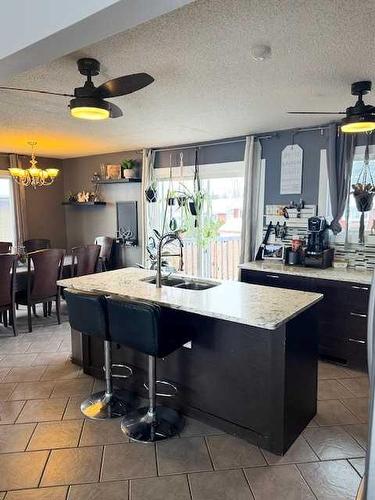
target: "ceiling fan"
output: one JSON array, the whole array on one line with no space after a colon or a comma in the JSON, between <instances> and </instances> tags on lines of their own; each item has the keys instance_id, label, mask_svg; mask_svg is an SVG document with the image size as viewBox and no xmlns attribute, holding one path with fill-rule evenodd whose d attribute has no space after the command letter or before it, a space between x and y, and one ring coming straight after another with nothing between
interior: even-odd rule
<instances>
[{"instance_id":1,"label":"ceiling fan","mask_svg":"<svg viewBox=\"0 0 375 500\"><path fill-rule=\"evenodd\" d=\"M0 90L8 90L53 95L67 97L72 97L68 106L73 117L92 120L100 120L110 118L117 118L123 115L122 110L116 105L106 99L129 94L137 91L149 85L154 81L153 77L146 73L138 73L119 77L108 81L96 87L92 81L92 76L97 76L100 72L100 62L95 59L89 58L82 58L77 61L78 70L81 74L87 77L83 86L75 88L73 94L60 93L42 90L35 90L0 86Z\"/></svg>"},{"instance_id":2,"label":"ceiling fan","mask_svg":"<svg viewBox=\"0 0 375 500\"><path fill-rule=\"evenodd\" d=\"M358 98L354 106L348 107L345 112L319 112L297 111L288 112L288 114L307 115L347 115L341 121L341 130L345 133L350 133L369 132L375 129L375 106L365 104L363 100L363 95L365 95L371 91L371 81L360 81L352 84L351 87L351 94L358 97Z\"/></svg>"}]
</instances>

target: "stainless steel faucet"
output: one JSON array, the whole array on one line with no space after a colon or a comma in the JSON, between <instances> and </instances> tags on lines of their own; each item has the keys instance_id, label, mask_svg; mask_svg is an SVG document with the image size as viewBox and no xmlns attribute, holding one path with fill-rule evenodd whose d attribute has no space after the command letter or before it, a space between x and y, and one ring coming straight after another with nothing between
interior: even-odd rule
<instances>
[{"instance_id":1,"label":"stainless steel faucet","mask_svg":"<svg viewBox=\"0 0 375 500\"><path fill-rule=\"evenodd\" d=\"M184 245L182 240L178 233L174 232L169 232L164 235L159 239L157 251L157 262L156 285L157 288L161 288L161 284L162 278L161 274L162 262L162 253L164 245L176 240L179 242L180 249L179 256L180 257L179 270L182 271L184 263L183 260L183 249Z\"/></svg>"}]
</instances>

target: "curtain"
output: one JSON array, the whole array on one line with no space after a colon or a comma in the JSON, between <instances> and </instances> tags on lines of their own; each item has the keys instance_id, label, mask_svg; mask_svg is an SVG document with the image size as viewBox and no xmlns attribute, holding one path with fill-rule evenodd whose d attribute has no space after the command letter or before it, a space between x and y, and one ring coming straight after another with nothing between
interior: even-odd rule
<instances>
[{"instance_id":1,"label":"curtain","mask_svg":"<svg viewBox=\"0 0 375 500\"><path fill-rule=\"evenodd\" d=\"M331 202L331 208L333 219L330 226L335 235L341 232L342 228L339 222L344 213L347 201L350 191L350 184L355 147L357 143L357 134L349 134L341 133L337 124L334 123L329 125L327 164L328 177Z\"/></svg>"},{"instance_id":2,"label":"curtain","mask_svg":"<svg viewBox=\"0 0 375 500\"><path fill-rule=\"evenodd\" d=\"M25 187L18 184L12 179L13 189L13 196L15 216L15 223L16 245L21 246L28 236L27 225L26 198ZM10 154L10 167L22 168L21 161L19 156L15 154Z\"/></svg>"},{"instance_id":3,"label":"curtain","mask_svg":"<svg viewBox=\"0 0 375 500\"><path fill-rule=\"evenodd\" d=\"M154 176L155 150L149 149L143 149L142 176L141 202L142 212L142 225L143 223L142 232L142 263L145 267L147 263L147 247L148 237L150 233L150 228L149 205L155 205L146 201L145 192L150 185L153 180Z\"/></svg>"},{"instance_id":4,"label":"curtain","mask_svg":"<svg viewBox=\"0 0 375 500\"><path fill-rule=\"evenodd\" d=\"M260 206L259 202L261 194L261 145L259 141L256 141L254 136L247 136L246 139L244 162L245 171L244 178L244 190L242 219L241 242L240 264L255 259L256 254L259 244L260 225L263 226L263 211Z\"/></svg>"}]
</instances>

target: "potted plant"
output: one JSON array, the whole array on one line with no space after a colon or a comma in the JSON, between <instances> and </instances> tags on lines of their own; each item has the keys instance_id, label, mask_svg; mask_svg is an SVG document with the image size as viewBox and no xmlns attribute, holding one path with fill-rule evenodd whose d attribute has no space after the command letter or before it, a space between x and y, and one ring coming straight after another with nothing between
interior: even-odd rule
<instances>
[{"instance_id":1,"label":"potted plant","mask_svg":"<svg viewBox=\"0 0 375 500\"><path fill-rule=\"evenodd\" d=\"M122 177L126 179L135 178L139 178L140 173L140 169L139 165L136 160L130 159L126 159L121 162Z\"/></svg>"},{"instance_id":2,"label":"potted plant","mask_svg":"<svg viewBox=\"0 0 375 500\"><path fill-rule=\"evenodd\" d=\"M175 205L178 199L177 194L175 191L168 191L167 198L167 202L168 206L170 206Z\"/></svg>"},{"instance_id":3,"label":"potted plant","mask_svg":"<svg viewBox=\"0 0 375 500\"><path fill-rule=\"evenodd\" d=\"M147 203L148 202L153 203L157 201L157 186L155 181L152 181L148 188L145 191L145 195Z\"/></svg>"},{"instance_id":4,"label":"potted plant","mask_svg":"<svg viewBox=\"0 0 375 500\"><path fill-rule=\"evenodd\" d=\"M375 185L371 183L365 183L357 182L357 184L352 185L353 191L352 193L354 197L358 211L361 212L360 220L359 233L359 243L364 245L365 241L364 216L364 213L370 211L373 205L373 200L375 193Z\"/></svg>"}]
</instances>

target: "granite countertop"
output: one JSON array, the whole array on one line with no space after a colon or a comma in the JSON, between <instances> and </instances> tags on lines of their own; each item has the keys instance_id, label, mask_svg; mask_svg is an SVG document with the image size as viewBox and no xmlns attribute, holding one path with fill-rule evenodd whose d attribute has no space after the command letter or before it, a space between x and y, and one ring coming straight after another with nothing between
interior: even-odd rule
<instances>
[{"instance_id":1,"label":"granite countertop","mask_svg":"<svg viewBox=\"0 0 375 500\"><path fill-rule=\"evenodd\" d=\"M323 279L364 284L366 285L371 284L373 273L371 270L360 270L349 268L340 269L331 267L326 269L311 268L300 266L295 266L285 265L285 263L266 260L244 263L239 266L241 269L248 270L278 273L304 277Z\"/></svg>"},{"instance_id":2,"label":"granite countertop","mask_svg":"<svg viewBox=\"0 0 375 500\"><path fill-rule=\"evenodd\" d=\"M322 299L321 294L248 284L235 281L217 281L219 285L210 289L197 291L164 286L159 290L155 285L139 280L156 275L155 272L136 268L126 268L118 270L62 280L57 283L65 287L84 291L88 291L119 295L125 298L145 300L167 307L201 315L229 321L269 330L274 330Z\"/></svg>"}]
</instances>

